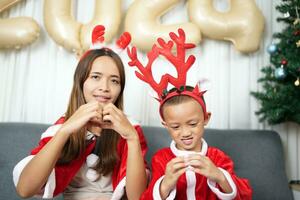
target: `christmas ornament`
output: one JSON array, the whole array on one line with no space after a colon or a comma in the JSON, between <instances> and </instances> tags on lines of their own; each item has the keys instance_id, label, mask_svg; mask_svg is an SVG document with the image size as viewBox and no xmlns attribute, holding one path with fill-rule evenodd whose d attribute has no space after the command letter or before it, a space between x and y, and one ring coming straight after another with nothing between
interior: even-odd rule
<instances>
[{"instance_id":1,"label":"christmas ornament","mask_svg":"<svg viewBox=\"0 0 300 200\"><path fill-rule=\"evenodd\" d=\"M275 69L274 75L277 80L283 80L286 76L287 75L285 69L282 67L278 67L280 68Z\"/></svg>"},{"instance_id":2,"label":"christmas ornament","mask_svg":"<svg viewBox=\"0 0 300 200\"><path fill-rule=\"evenodd\" d=\"M288 61L286 59L282 59L281 61L281 65L287 65ZM280 67L283 68L283 66Z\"/></svg>"},{"instance_id":3,"label":"christmas ornament","mask_svg":"<svg viewBox=\"0 0 300 200\"><path fill-rule=\"evenodd\" d=\"M298 18L297 17L293 23L293 25L298 25L296 24L300 23L300 19Z\"/></svg>"},{"instance_id":4,"label":"christmas ornament","mask_svg":"<svg viewBox=\"0 0 300 200\"><path fill-rule=\"evenodd\" d=\"M272 54L276 52L277 50L277 45L273 44L272 44L270 45L269 45L267 49L268 53Z\"/></svg>"},{"instance_id":5,"label":"christmas ornament","mask_svg":"<svg viewBox=\"0 0 300 200\"><path fill-rule=\"evenodd\" d=\"M296 43L297 48L299 48L300 46L300 41L299 39Z\"/></svg>"},{"instance_id":6,"label":"christmas ornament","mask_svg":"<svg viewBox=\"0 0 300 200\"><path fill-rule=\"evenodd\" d=\"M297 30L296 32L295 30L293 34L296 36L300 35L300 30Z\"/></svg>"},{"instance_id":7,"label":"christmas ornament","mask_svg":"<svg viewBox=\"0 0 300 200\"><path fill-rule=\"evenodd\" d=\"M284 18L286 18L290 17L290 13L289 12L285 12L287 13L284 13L283 17L284 15Z\"/></svg>"},{"instance_id":8,"label":"christmas ornament","mask_svg":"<svg viewBox=\"0 0 300 200\"><path fill-rule=\"evenodd\" d=\"M296 81L294 83L295 86L299 86L300 84L299 76Z\"/></svg>"}]
</instances>

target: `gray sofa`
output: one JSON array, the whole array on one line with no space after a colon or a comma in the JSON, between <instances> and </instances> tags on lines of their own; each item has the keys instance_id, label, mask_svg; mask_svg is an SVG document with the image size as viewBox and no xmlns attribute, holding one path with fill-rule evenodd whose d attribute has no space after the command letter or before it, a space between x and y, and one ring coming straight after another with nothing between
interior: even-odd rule
<instances>
[{"instance_id":1,"label":"gray sofa","mask_svg":"<svg viewBox=\"0 0 300 200\"><path fill-rule=\"evenodd\" d=\"M283 152L281 141L278 133L271 131L243 130L225 130L207 129L205 132L205 138L209 145L217 147L227 153L233 160L235 164L235 170L238 175L249 179L253 190L253 200L292 200L293 198L285 172ZM12 171L15 164L29 153L32 147L36 145L42 132L49 126L45 124L19 123L0 123L0 134L1 138L0 143L0 200L11 200L20 199L16 194L12 179ZM157 127L143 127L144 132L148 142L149 150L147 155L147 159L150 164L151 157L156 150L164 146L168 146L170 142L170 138L165 129ZM54 199L62 199L60 197Z\"/></svg>"}]
</instances>

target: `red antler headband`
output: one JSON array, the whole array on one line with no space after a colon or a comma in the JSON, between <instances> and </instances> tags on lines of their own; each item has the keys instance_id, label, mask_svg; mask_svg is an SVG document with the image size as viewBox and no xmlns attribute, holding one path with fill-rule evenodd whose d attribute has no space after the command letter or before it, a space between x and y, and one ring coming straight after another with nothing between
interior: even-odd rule
<instances>
[{"instance_id":1,"label":"red antler headband","mask_svg":"<svg viewBox=\"0 0 300 200\"><path fill-rule=\"evenodd\" d=\"M186 50L196 47L191 43L185 43L186 38L183 29L178 29L178 37L174 32L170 32L169 35L171 39L166 43L162 38L158 38L157 41L159 45L154 44L151 51L147 53L148 62L145 67L138 59L136 47L132 47L131 50L128 47L127 53L131 61L128 62L129 66L133 67L133 66L137 67L139 71L135 71L135 75L141 80L147 83L155 90L158 95L158 99L157 99L160 103L160 115L163 120L161 109L162 105L169 99L175 96L184 95L190 96L196 100L202 107L205 119L207 118L206 107L203 98L203 94L207 91L200 91L198 85L191 91L186 90L186 76L188 71L195 61L195 56L191 55L186 59ZM169 74L164 74L161 79L159 83L155 82L152 72L152 65L154 61L160 55L161 55L171 62L176 69L178 75L177 79ZM168 92L167 87L169 83L178 89L172 92ZM172 48L175 42L177 54L172 54Z\"/></svg>"},{"instance_id":2,"label":"red antler headband","mask_svg":"<svg viewBox=\"0 0 300 200\"><path fill-rule=\"evenodd\" d=\"M112 50L116 53L118 54L122 52L129 44L131 40L131 36L128 32L124 32L117 40L114 45L110 46L106 45L104 41L105 40L104 36L105 32L105 27L102 25L98 25L96 26L95 26L92 32L92 43L89 50L87 50L81 58L81 59L85 57L90 51L96 49L107 48Z\"/></svg>"}]
</instances>

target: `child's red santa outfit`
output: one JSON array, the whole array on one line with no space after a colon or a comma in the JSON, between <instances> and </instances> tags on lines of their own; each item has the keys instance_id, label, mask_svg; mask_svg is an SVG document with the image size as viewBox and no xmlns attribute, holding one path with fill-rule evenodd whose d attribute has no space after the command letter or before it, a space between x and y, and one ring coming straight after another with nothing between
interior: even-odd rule
<instances>
[{"instance_id":1,"label":"child's red santa outfit","mask_svg":"<svg viewBox=\"0 0 300 200\"><path fill-rule=\"evenodd\" d=\"M184 151L177 149L173 140L169 148L165 148L157 152L152 159L152 178L148 188L143 194L141 199L146 200L160 200L160 185L164 177L167 163L177 156L187 156L190 154L199 154L203 156L207 156L221 171L224 175L232 190L232 193L224 193L218 185L213 181L191 170L186 171L178 180L175 188L170 193L166 200L171 200L175 199L182 200L217 200L215 199L229 200L233 199L240 200L248 200L252 199L252 192L248 180L237 177L234 172L233 162L225 153L218 149L213 147L208 147L207 143L202 139L200 152ZM160 38L157 41L160 46L153 45L151 52L148 53L148 63L144 66L137 58L136 48L128 49L127 53L131 60L129 63L130 66L136 66L140 70L135 72L137 77L151 86L155 90L158 95L157 99L160 103L160 107L159 111L162 118L162 105L169 99L175 96L183 95L191 97L199 103L203 111L205 120L208 117L205 104L203 97L204 92L200 92L198 85L191 91L187 90L186 83L186 73L195 61L195 57L191 55L185 60L185 50L196 46L189 43L185 43L185 34L183 30L178 29L179 36L172 32L170 34L171 40L167 42ZM151 67L154 61L160 54L168 59L175 67L178 75L176 78L168 74L163 75L159 83L154 80ZM170 83L177 89L170 91L167 90L168 83ZM176 44L177 55L172 53L173 44Z\"/></svg>"},{"instance_id":2,"label":"child's red santa outfit","mask_svg":"<svg viewBox=\"0 0 300 200\"><path fill-rule=\"evenodd\" d=\"M164 176L167 163L177 156L185 156L189 154L200 154L209 157L212 162L222 171L232 189L232 193L223 193L215 182L208 179L207 178L192 171L188 171L178 179L176 188L172 191L167 199L177 199L183 200L187 199L192 200L192 199L199 200L215 200L219 199L226 200L234 199L239 200L252 200L251 196L252 192L248 182L246 179L241 179L234 174L234 168L232 160L224 153L218 149L213 147L208 147L206 142L202 139L202 148L201 152L182 151L177 149L174 142L171 143L170 148L165 148L157 152L152 159L152 179L147 191L143 195L141 199L150 200L152 199L157 200L161 199L159 190L159 186Z\"/></svg>"}]
</instances>

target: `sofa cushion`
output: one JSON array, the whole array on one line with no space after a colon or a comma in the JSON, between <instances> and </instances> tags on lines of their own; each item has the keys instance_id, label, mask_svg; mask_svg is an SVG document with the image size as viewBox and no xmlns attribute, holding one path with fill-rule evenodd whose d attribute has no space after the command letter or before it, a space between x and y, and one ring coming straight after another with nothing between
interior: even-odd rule
<instances>
[{"instance_id":1,"label":"sofa cushion","mask_svg":"<svg viewBox=\"0 0 300 200\"><path fill-rule=\"evenodd\" d=\"M0 199L11 200L17 200L21 198L17 196L13 181L12 174L14 166L22 159L28 155L33 147L37 145L41 135L48 127L49 125L42 124L20 123L0 123L0 138L1 136L0 145L0 183ZM30 199L36 199L35 197ZM62 199L61 197L56 199Z\"/></svg>"}]
</instances>

